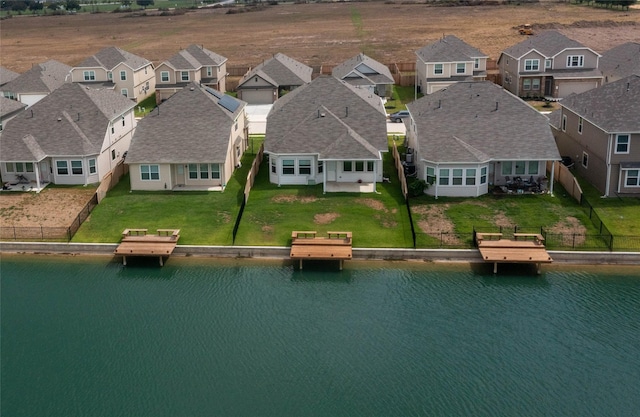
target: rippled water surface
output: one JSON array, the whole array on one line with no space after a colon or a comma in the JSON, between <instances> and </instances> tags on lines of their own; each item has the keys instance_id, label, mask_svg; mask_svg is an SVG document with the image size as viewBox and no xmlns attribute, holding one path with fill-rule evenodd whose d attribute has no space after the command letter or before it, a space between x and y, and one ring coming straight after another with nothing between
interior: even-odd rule
<instances>
[{"instance_id":1,"label":"rippled water surface","mask_svg":"<svg viewBox=\"0 0 640 417\"><path fill-rule=\"evenodd\" d=\"M101 259L3 257L1 265L1 415L6 416L512 416L636 416L640 414L640 268L544 267L542 276L503 267L495 277L486 266L445 266L404 263L348 263L341 273L328 264L298 271L285 264L172 258L162 269L151 263L134 262L127 267Z\"/></svg>"}]
</instances>

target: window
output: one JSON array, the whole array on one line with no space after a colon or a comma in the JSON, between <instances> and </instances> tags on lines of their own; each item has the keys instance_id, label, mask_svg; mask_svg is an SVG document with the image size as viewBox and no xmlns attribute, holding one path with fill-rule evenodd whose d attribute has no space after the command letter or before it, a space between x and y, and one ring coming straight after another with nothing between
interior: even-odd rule
<instances>
[{"instance_id":1,"label":"window","mask_svg":"<svg viewBox=\"0 0 640 417\"><path fill-rule=\"evenodd\" d=\"M84 71L83 74L84 81L95 81L95 71L91 70L89 71Z\"/></svg>"},{"instance_id":2,"label":"window","mask_svg":"<svg viewBox=\"0 0 640 417\"><path fill-rule=\"evenodd\" d=\"M77 160L73 161L72 159L71 164L71 171L73 175L82 175L83 173L82 165L82 161Z\"/></svg>"},{"instance_id":3,"label":"window","mask_svg":"<svg viewBox=\"0 0 640 417\"><path fill-rule=\"evenodd\" d=\"M463 169L453 169L453 180L452 185L462 185L463 183L463 178L462 180L463 174Z\"/></svg>"},{"instance_id":4,"label":"window","mask_svg":"<svg viewBox=\"0 0 640 417\"><path fill-rule=\"evenodd\" d=\"M580 133L581 134L583 130L583 118L581 117L579 117L578 124L578 133Z\"/></svg>"},{"instance_id":5,"label":"window","mask_svg":"<svg viewBox=\"0 0 640 417\"><path fill-rule=\"evenodd\" d=\"M439 185L449 185L449 169L440 169L439 172Z\"/></svg>"},{"instance_id":6,"label":"window","mask_svg":"<svg viewBox=\"0 0 640 417\"><path fill-rule=\"evenodd\" d=\"M485 184L487 181L487 167L482 167L481 169L481 173L480 184Z\"/></svg>"},{"instance_id":7,"label":"window","mask_svg":"<svg viewBox=\"0 0 640 417\"><path fill-rule=\"evenodd\" d=\"M476 169L466 169L465 176L465 185L472 186L476 184Z\"/></svg>"},{"instance_id":8,"label":"window","mask_svg":"<svg viewBox=\"0 0 640 417\"><path fill-rule=\"evenodd\" d=\"M24 172L24 164L22 162L18 162L14 165L16 165L16 172Z\"/></svg>"},{"instance_id":9,"label":"window","mask_svg":"<svg viewBox=\"0 0 640 417\"><path fill-rule=\"evenodd\" d=\"M123 115L121 119L122 123L123 128L125 125L125 118Z\"/></svg>"},{"instance_id":10,"label":"window","mask_svg":"<svg viewBox=\"0 0 640 417\"><path fill-rule=\"evenodd\" d=\"M426 182L431 185L436 183L435 182L436 178L435 173L435 168L433 167L427 167L426 172Z\"/></svg>"},{"instance_id":11,"label":"window","mask_svg":"<svg viewBox=\"0 0 640 417\"><path fill-rule=\"evenodd\" d=\"M512 162L510 161L505 161L507 162L502 162L502 168L501 172L503 176L507 176L512 174Z\"/></svg>"},{"instance_id":12,"label":"window","mask_svg":"<svg viewBox=\"0 0 640 417\"><path fill-rule=\"evenodd\" d=\"M294 175L295 173L295 160L291 159L286 159L282 161L282 174L285 175Z\"/></svg>"},{"instance_id":13,"label":"window","mask_svg":"<svg viewBox=\"0 0 640 417\"><path fill-rule=\"evenodd\" d=\"M189 72L187 71L181 71L181 81L189 81Z\"/></svg>"},{"instance_id":14,"label":"window","mask_svg":"<svg viewBox=\"0 0 640 417\"><path fill-rule=\"evenodd\" d=\"M167 71L162 71L161 74L161 82L166 83L168 83L170 78L169 76L169 72Z\"/></svg>"},{"instance_id":15,"label":"window","mask_svg":"<svg viewBox=\"0 0 640 417\"><path fill-rule=\"evenodd\" d=\"M141 180L145 181L154 180L158 180L160 179L159 174L159 165L141 165L140 168L141 176Z\"/></svg>"},{"instance_id":16,"label":"window","mask_svg":"<svg viewBox=\"0 0 640 417\"><path fill-rule=\"evenodd\" d=\"M116 158L116 151L117 150L113 149L112 148L111 155L112 160L115 160Z\"/></svg>"},{"instance_id":17,"label":"window","mask_svg":"<svg viewBox=\"0 0 640 417\"><path fill-rule=\"evenodd\" d=\"M550 59L546 59L545 62L545 69L551 69L552 67L552 60Z\"/></svg>"},{"instance_id":18,"label":"window","mask_svg":"<svg viewBox=\"0 0 640 417\"><path fill-rule=\"evenodd\" d=\"M126 88L122 88L124 89L121 89L121 94L126 97L128 97L128 90Z\"/></svg>"},{"instance_id":19,"label":"window","mask_svg":"<svg viewBox=\"0 0 640 417\"><path fill-rule=\"evenodd\" d=\"M127 80L127 76L126 71L122 70L121 72L120 70L120 79L121 81L125 81Z\"/></svg>"},{"instance_id":20,"label":"window","mask_svg":"<svg viewBox=\"0 0 640 417\"><path fill-rule=\"evenodd\" d=\"M302 175L310 175L311 173L311 160L300 160L298 161L299 167L299 174Z\"/></svg>"},{"instance_id":21,"label":"window","mask_svg":"<svg viewBox=\"0 0 640 417\"><path fill-rule=\"evenodd\" d=\"M344 161L343 164L343 171L347 172L351 172L353 169L353 165L352 161Z\"/></svg>"},{"instance_id":22,"label":"window","mask_svg":"<svg viewBox=\"0 0 640 417\"><path fill-rule=\"evenodd\" d=\"M538 174L539 166L539 161L529 161L528 163L528 167L527 174L532 175L536 175Z\"/></svg>"},{"instance_id":23,"label":"window","mask_svg":"<svg viewBox=\"0 0 640 417\"><path fill-rule=\"evenodd\" d=\"M526 59L525 62L525 71L538 71L539 69L539 59Z\"/></svg>"},{"instance_id":24,"label":"window","mask_svg":"<svg viewBox=\"0 0 640 417\"><path fill-rule=\"evenodd\" d=\"M367 161L367 171L369 172L373 172L375 169L375 165L374 161Z\"/></svg>"},{"instance_id":25,"label":"window","mask_svg":"<svg viewBox=\"0 0 640 417\"><path fill-rule=\"evenodd\" d=\"M8 173L12 173L15 172L14 164L10 162L8 162L5 164L6 170Z\"/></svg>"},{"instance_id":26,"label":"window","mask_svg":"<svg viewBox=\"0 0 640 417\"><path fill-rule=\"evenodd\" d=\"M531 88L531 79L525 78L523 80L523 89L526 90L530 90Z\"/></svg>"},{"instance_id":27,"label":"window","mask_svg":"<svg viewBox=\"0 0 640 417\"><path fill-rule=\"evenodd\" d=\"M97 172L96 163L96 159L89 159L88 163L89 167L89 172L90 174L94 174Z\"/></svg>"},{"instance_id":28,"label":"window","mask_svg":"<svg viewBox=\"0 0 640 417\"><path fill-rule=\"evenodd\" d=\"M215 164L211 164L211 178L214 179L220 179L220 164L214 163Z\"/></svg>"},{"instance_id":29,"label":"window","mask_svg":"<svg viewBox=\"0 0 640 417\"><path fill-rule=\"evenodd\" d=\"M189 179L197 179L198 177L198 164L190 164L188 165L189 173Z\"/></svg>"},{"instance_id":30,"label":"window","mask_svg":"<svg viewBox=\"0 0 640 417\"><path fill-rule=\"evenodd\" d=\"M626 170L626 177L625 184L626 186L635 187L640 187L640 170L636 169L632 170Z\"/></svg>"},{"instance_id":31,"label":"window","mask_svg":"<svg viewBox=\"0 0 640 417\"><path fill-rule=\"evenodd\" d=\"M531 80L531 89L534 90L540 90L540 80L539 78L535 78Z\"/></svg>"},{"instance_id":32,"label":"window","mask_svg":"<svg viewBox=\"0 0 640 417\"><path fill-rule=\"evenodd\" d=\"M434 74L443 74L443 64L435 64L434 67Z\"/></svg>"},{"instance_id":33,"label":"window","mask_svg":"<svg viewBox=\"0 0 640 417\"><path fill-rule=\"evenodd\" d=\"M200 179L208 179L209 177L209 164L200 164Z\"/></svg>"},{"instance_id":34,"label":"window","mask_svg":"<svg viewBox=\"0 0 640 417\"><path fill-rule=\"evenodd\" d=\"M355 164L355 171L358 172L363 172L364 170L364 161L356 161Z\"/></svg>"},{"instance_id":35,"label":"window","mask_svg":"<svg viewBox=\"0 0 640 417\"><path fill-rule=\"evenodd\" d=\"M277 174L277 169L276 162L275 158L271 158L271 172L275 174L276 172Z\"/></svg>"},{"instance_id":36,"label":"window","mask_svg":"<svg viewBox=\"0 0 640 417\"><path fill-rule=\"evenodd\" d=\"M583 152L582 157L582 165L584 168L588 168L588 159L589 157L587 153L585 152Z\"/></svg>"},{"instance_id":37,"label":"window","mask_svg":"<svg viewBox=\"0 0 640 417\"><path fill-rule=\"evenodd\" d=\"M107 77L109 81L112 81L113 79L113 75L111 71L108 71L107 73Z\"/></svg>"},{"instance_id":38,"label":"window","mask_svg":"<svg viewBox=\"0 0 640 417\"><path fill-rule=\"evenodd\" d=\"M115 134L115 128L112 124L111 129L111 134Z\"/></svg>"},{"instance_id":39,"label":"window","mask_svg":"<svg viewBox=\"0 0 640 417\"><path fill-rule=\"evenodd\" d=\"M626 154L630 153L629 152L629 136L628 134L624 134L622 135L618 134L617 136L616 134L616 140L615 153Z\"/></svg>"},{"instance_id":40,"label":"window","mask_svg":"<svg viewBox=\"0 0 640 417\"><path fill-rule=\"evenodd\" d=\"M566 132L567 121L567 117L568 116L564 115L562 117L562 125L561 127L563 132Z\"/></svg>"},{"instance_id":41,"label":"window","mask_svg":"<svg viewBox=\"0 0 640 417\"><path fill-rule=\"evenodd\" d=\"M59 175L68 175L69 173L68 169L68 165L67 161L56 161L57 173Z\"/></svg>"},{"instance_id":42,"label":"window","mask_svg":"<svg viewBox=\"0 0 640 417\"><path fill-rule=\"evenodd\" d=\"M479 69L479 58L475 58L474 63L474 69Z\"/></svg>"},{"instance_id":43,"label":"window","mask_svg":"<svg viewBox=\"0 0 640 417\"><path fill-rule=\"evenodd\" d=\"M525 162L523 161L516 161L515 170L515 174L518 175L523 175L525 172Z\"/></svg>"},{"instance_id":44,"label":"window","mask_svg":"<svg viewBox=\"0 0 640 417\"><path fill-rule=\"evenodd\" d=\"M584 56L582 55L570 55L568 56L567 57L567 67L583 67L584 65Z\"/></svg>"},{"instance_id":45,"label":"window","mask_svg":"<svg viewBox=\"0 0 640 417\"><path fill-rule=\"evenodd\" d=\"M208 77L212 77L213 73L212 67L208 66L207 68L206 66L206 73Z\"/></svg>"},{"instance_id":46,"label":"window","mask_svg":"<svg viewBox=\"0 0 640 417\"><path fill-rule=\"evenodd\" d=\"M325 161L318 161L318 165L317 166L319 175L321 173L323 173L323 167L324 163L323 162Z\"/></svg>"},{"instance_id":47,"label":"window","mask_svg":"<svg viewBox=\"0 0 640 417\"><path fill-rule=\"evenodd\" d=\"M457 63L456 66L456 73L459 74L464 74L465 72L465 63Z\"/></svg>"}]
</instances>

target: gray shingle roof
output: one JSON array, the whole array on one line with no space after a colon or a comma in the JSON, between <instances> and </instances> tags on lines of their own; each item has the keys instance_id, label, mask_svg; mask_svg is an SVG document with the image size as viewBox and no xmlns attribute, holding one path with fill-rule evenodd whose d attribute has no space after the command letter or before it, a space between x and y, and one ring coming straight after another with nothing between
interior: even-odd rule
<instances>
[{"instance_id":1,"label":"gray shingle roof","mask_svg":"<svg viewBox=\"0 0 640 417\"><path fill-rule=\"evenodd\" d=\"M270 82L275 86L300 86L310 82L313 70L312 68L301 63L281 53L277 54L255 67L247 74L243 77L239 84L239 89L248 80L257 75Z\"/></svg>"},{"instance_id":2,"label":"gray shingle roof","mask_svg":"<svg viewBox=\"0 0 640 417\"><path fill-rule=\"evenodd\" d=\"M503 52L517 59L528 53L532 50L536 50L547 58L553 57L567 48L587 48L578 42L565 36L559 32L554 30L550 30L532 36L528 36L525 40L504 50Z\"/></svg>"},{"instance_id":3,"label":"gray shingle roof","mask_svg":"<svg viewBox=\"0 0 640 417\"><path fill-rule=\"evenodd\" d=\"M484 53L453 35L448 35L439 40L425 46L415 53L425 62L439 63L450 62L461 62L472 61L476 58L489 57Z\"/></svg>"},{"instance_id":4,"label":"gray shingle roof","mask_svg":"<svg viewBox=\"0 0 640 417\"><path fill-rule=\"evenodd\" d=\"M0 66L0 86L1 86L14 79L18 77L20 74L10 70L4 67Z\"/></svg>"},{"instance_id":5,"label":"gray shingle roof","mask_svg":"<svg viewBox=\"0 0 640 417\"><path fill-rule=\"evenodd\" d=\"M459 82L407 105L416 126L420 150L422 158L436 162L472 163L493 160L559 160L560 156L547 118L521 100L500 87L488 81L482 82Z\"/></svg>"},{"instance_id":6,"label":"gray shingle roof","mask_svg":"<svg viewBox=\"0 0 640 417\"><path fill-rule=\"evenodd\" d=\"M387 151L386 116L380 98L364 90L356 88L331 76L320 76L310 83L296 89L277 101L268 115L265 142L265 151L280 154L296 153L317 154L323 159L370 159L379 157L379 152Z\"/></svg>"},{"instance_id":7,"label":"gray shingle roof","mask_svg":"<svg viewBox=\"0 0 640 417\"><path fill-rule=\"evenodd\" d=\"M599 61L599 67L604 75L610 75L612 74L622 78L635 74L636 75L640 75L640 43L636 42L628 42L611 49L603 53Z\"/></svg>"},{"instance_id":8,"label":"gray shingle roof","mask_svg":"<svg viewBox=\"0 0 640 417\"><path fill-rule=\"evenodd\" d=\"M205 66L212 66L216 67L221 65L228 60L224 57L202 47L197 45L191 45L188 47L180 51L167 60L167 63L177 70L188 70L199 69Z\"/></svg>"},{"instance_id":9,"label":"gray shingle roof","mask_svg":"<svg viewBox=\"0 0 640 417\"><path fill-rule=\"evenodd\" d=\"M71 69L69 66L54 60L50 60L43 63L35 65L30 69L6 84L2 87L2 91L8 91L16 93L50 93L64 84Z\"/></svg>"},{"instance_id":10,"label":"gray shingle roof","mask_svg":"<svg viewBox=\"0 0 640 417\"><path fill-rule=\"evenodd\" d=\"M108 71L112 70L121 63L124 63L135 71L151 63L146 59L138 56L116 47L108 47L101 50L94 55L84 60L77 68L90 68L101 67Z\"/></svg>"},{"instance_id":11,"label":"gray shingle roof","mask_svg":"<svg viewBox=\"0 0 640 417\"><path fill-rule=\"evenodd\" d=\"M5 97L0 95L0 117L3 117L7 115L15 112L27 106L23 103L16 100L9 99Z\"/></svg>"},{"instance_id":12,"label":"gray shingle roof","mask_svg":"<svg viewBox=\"0 0 640 417\"><path fill-rule=\"evenodd\" d=\"M214 91L192 83L172 96L138 123L127 157L127 163L224 163L227 155L235 119L244 112L246 102L216 92L239 106L232 112L220 104L220 99L209 91Z\"/></svg>"},{"instance_id":13,"label":"gray shingle roof","mask_svg":"<svg viewBox=\"0 0 640 417\"><path fill-rule=\"evenodd\" d=\"M8 122L0 138L1 158L5 161L37 161L46 156L78 156L99 154L109 125L109 121L134 107L135 103L113 90L92 90L75 83L66 83L48 96L31 106L30 111L24 111Z\"/></svg>"},{"instance_id":14,"label":"gray shingle roof","mask_svg":"<svg viewBox=\"0 0 640 417\"><path fill-rule=\"evenodd\" d=\"M563 99L560 103L563 107L575 113L606 131L610 133L621 132L629 133L634 132L640 132L640 75L633 75L580 94L573 94Z\"/></svg>"},{"instance_id":15,"label":"gray shingle roof","mask_svg":"<svg viewBox=\"0 0 640 417\"><path fill-rule=\"evenodd\" d=\"M332 71L332 75L339 79L343 79L349 83L362 85L367 81L371 84L393 84L394 80L390 70L387 66L369 57L362 53L361 53L341 64L335 67ZM363 65L376 72L373 73L369 72L362 72L358 69ZM345 79L348 76L353 73L358 76L353 80L349 78Z\"/></svg>"}]
</instances>

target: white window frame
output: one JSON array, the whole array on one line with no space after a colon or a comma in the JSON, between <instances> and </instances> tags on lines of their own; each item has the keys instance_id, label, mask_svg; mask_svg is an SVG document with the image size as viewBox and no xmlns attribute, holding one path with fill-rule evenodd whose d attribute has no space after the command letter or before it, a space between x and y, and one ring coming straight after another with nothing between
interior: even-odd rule
<instances>
[{"instance_id":1,"label":"white window frame","mask_svg":"<svg viewBox=\"0 0 640 417\"><path fill-rule=\"evenodd\" d=\"M437 64L434 64L434 68L433 71L434 75L442 75L443 73L443 64L439 63L435 63Z\"/></svg>"},{"instance_id":2,"label":"white window frame","mask_svg":"<svg viewBox=\"0 0 640 417\"><path fill-rule=\"evenodd\" d=\"M640 187L640 169L636 168L634 169L628 169L624 170L625 172L625 187ZM635 184L629 184L629 180L631 180L635 178ZM634 173L634 176L629 174Z\"/></svg>"},{"instance_id":3,"label":"white window frame","mask_svg":"<svg viewBox=\"0 0 640 417\"><path fill-rule=\"evenodd\" d=\"M161 71L160 76L160 81L163 83L169 83L170 81L170 75L169 71Z\"/></svg>"},{"instance_id":4,"label":"white window frame","mask_svg":"<svg viewBox=\"0 0 640 417\"><path fill-rule=\"evenodd\" d=\"M451 170L447 168L440 168L438 174L438 185L445 186L449 186L450 184L450 178L449 178Z\"/></svg>"},{"instance_id":5,"label":"white window frame","mask_svg":"<svg viewBox=\"0 0 640 417\"><path fill-rule=\"evenodd\" d=\"M84 172L82 160L71 160L71 175L77 175L82 176Z\"/></svg>"},{"instance_id":6,"label":"white window frame","mask_svg":"<svg viewBox=\"0 0 640 417\"><path fill-rule=\"evenodd\" d=\"M561 130L564 132L566 132L567 122L567 116L563 114L562 117Z\"/></svg>"},{"instance_id":7,"label":"white window frame","mask_svg":"<svg viewBox=\"0 0 640 417\"><path fill-rule=\"evenodd\" d=\"M111 71L108 71L107 74L107 79L110 81L114 80L113 79L113 75Z\"/></svg>"},{"instance_id":8,"label":"white window frame","mask_svg":"<svg viewBox=\"0 0 640 417\"><path fill-rule=\"evenodd\" d=\"M538 91L540 90L540 84L541 86L540 79L541 78L532 78L531 81L531 90Z\"/></svg>"},{"instance_id":9,"label":"white window frame","mask_svg":"<svg viewBox=\"0 0 640 417\"><path fill-rule=\"evenodd\" d=\"M94 174L97 172L96 159L94 158L88 160L89 174Z\"/></svg>"},{"instance_id":10,"label":"white window frame","mask_svg":"<svg viewBox=\"0 0 640 417\"><path fill-rule=\"evenodd\" d=\"M140 177L141 181L159 181L160 177L159 164L141 164L140 167ZM145 179L145 173L149 177Z\"/></svg>"},{"instance_id":11,"label":"white window frame","mask_svg":"<svg viewBox=\"0 0 640 417\"><path fill-rule=\"evenodd\" d=\"M531 90L531 79L529 78L523 78L523 90L524 90L528 91Z\"/></svg>"},{"instance_id":12,"label":"white window frame","mask_svg":"<svg viewBox=\"0 0 640 417\"><path fill-rule=\"evenodd\" d=\"M479 58L475 58L474 61L474 69L479 69Z\"/></svg>"},{"instance_id":13,"label":"white window frame","mask_svg":"<svg viewBox=\"0 0 640 417\"><path fill-rule=\"evenodd\" d=\"M213 68L211 66L207 66L206 69L207 78L208 77L212 77L213 75Z\"/></svg>"},{"instance_id":14,"label":"white window frame","mask_svg":"<svg viewBox=\"0 0 640 417\"><path fill-rule=\"evenodd\" d=\"M324 170L324 161L319 160L318 162L317 160L317 172L318 174L322 174Z\"/></svg>"},{"instance_id":15,"label":"white window frame","mask_svg":"<svg viewBox=\"0 0 640 417\"><path fill-rule=\"evenodd\" d=\"M429 166L428 167L427 165L425 175L426 173L425 181L429 184L431 185L435 184L436 180L436 171L435 167Z\"/></svg>"},{"instance_id":16,"label":"white window frame","mask_svg":"<svg viewBox=\"0 0 640 417\"><path fill-rule=\"evenodd\" d=\"M87 71L83 71L83 77L84 81L95 81L96 79L94 70L85 70Z\"/></svg>"},{"instance_id":17,"label":"white window frame","mask_svg":"<svg viewBox=\"0 0 640 417\"><path fill-rule=\"evenodd\" d=\"M630 134L616 134L616 140L614 153L617 154L629 154L630 150ZM619 146L624 146L625 150L619 150ZM622 138L626 138L626 142L621 142L620 139Z\"/></svg>"},{"instance_id":18,"label":"white window frame","mask_svg":"<svg viewBox=\"0 0 640 417\"><path fill-rule=\"evenodd\" d=\"M466 72L466 64L464 63L457 63L456 66L456 74L465 74Z\"/></svg>"},{"instance_id":19,"label":"white window frame","mask_svg":"<svg viewBox=\"0 0 640 417\"><path fill-rule=\"evenodd\" d=\"M552 60L550 59L545 59L545 69L551 69L552 67Z\"/></svg>"},{"instance_id":20,"label":"white window frame","mask_svg":"<svg viewBox=\"0 0 640 417\"><path fill-rule=\"evenodd\" d=\"M281 175L295 175L295 159L283 159L282 162L281 171Z\"/></svg>"},{"instance_id":21,"label":"white window frame","mask_svg":"<svg viewBox=\"0 0 640 417\"><path fill-rule=\"evenodd\" d=\"M186 82L190 81L190 76L189 71L182 71L181 70L180 75L181 82ZM186 78L185 76L186 74Z\"/></svg>"},{"instance_id":22,"label":"white window frame","mask_svg":"<svg viewBox=\"0 0 640 417\"><path fill-rule=\"evenodd\" d=\"M539 71L539 64L540 60L538 59L525 59L524 64L524 71L532 72Z\"/></svg>"},{"instance_id":23,"label":"white window frame","mask_svg":"<svg viewBox=\"0 0 640 417\"><path fill-rule=\"evenodd\" d=\"M579 134L582 134L583 130L583 126L584 122L582 117L579 117L578 121L578 125L577 130Z\"/></svg>"},{"instance_id":24,"label":"white window frame","mask_svg":"<svg viewBox=\"0 0 640 417\"><path fill-rule=\"evenodd\" d=\"M57 160L56 163L56 172L58 176L66 176L70 175L68 161L64 160ZM62 173L61 170L65 170Z\"/></svg>"},{"instance_id":25,"label":"white window frame","mask_svg":"<svg viewBox=\"0 0 640 417\"><path fill-rule=\"evenodd\" d=\"M122 81L126 81L127 79L127 74L125 70L121 70L120 73L120 80Z\"/></svg>"},{"instance_id":26,"label":"white window frame","mask_svg":"<svg viewBox=\"0 0 640 417\"><path fill-rule=\"evenodd\" d=\"M583 151L582 155L581 164L584 168L588 168L588 165L589 155L587 152Z\"/></svg>"},{"instance_id":27,"label":"white window frame","mask_svg":"<svg viewBox=\"0 0 640 417\"><path fill-rule=\"evenodd\" d=\"M567 58L567 68L573 68L584 67L584 55L568 55Z\"/></svg>"},{"instance_id":28,"label":"white window frame","mask_svg":"<svg viewBox=\"0 0 640 417\"><path fill-rule=\"evenodd\" d=\"M121 90L121 94L126 97L128 98L128 89L126 88L122 88Z\"/></svg>"},{"instance_id":29,"label":"white window frame","mask_svg":"<svg viewBox=\"0 0 640 417\"><path fill-rule=\"evenodd\" d=\"M488 169L485 165L485 167L481 167L480 176L480 184L482 185L487 183L487 177Z\"/></svg>"}]
</instances>

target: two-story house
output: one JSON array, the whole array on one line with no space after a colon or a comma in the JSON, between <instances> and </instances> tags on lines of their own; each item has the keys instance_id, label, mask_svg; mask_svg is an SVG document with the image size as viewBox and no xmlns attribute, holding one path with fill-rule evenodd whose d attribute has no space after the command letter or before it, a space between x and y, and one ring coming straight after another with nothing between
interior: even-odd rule
<instances>
[{"instance_id":1,"label":"two-story house","mask_svg":"<svg viewBox=\"0 0 640 417\"><path fill-rule=\"evenodd\" d=\"M9 81L0 87L0 91L4 97L19 101L27 106L31 106L40 100L45 97L68 81L68 77L71 67L55 60L50 60L43 63L34 65L32 68Z\"/></svg>"},{"instance_id":2,"label":"two-story house","mask_svg":"<svg viewBox=\"0 0 640 417\"><path fill-rule=\"evenodd\" d=\"M554 135L561 154L576 159L575 168L577 172L595 186L606 197L640 194L640 75L634 75L606 84L599 88L565 98L560 102L561 108L554 116Z\"/></svg>"},{"instance_id":3,"label":"two-story house","mask_svg":"<svg viewBox=\"0 0 640 417\"><path fill-rule=\"evenodd\" d=\"M76 83L67 83L9 121L0 137L0 168L3 180L11 182L16 178L25 178L29 182L25 187L38 191L49 183L60 184L85 184L97 183L121 161L129 147L136 124L133 110L136 104L110 89L91 89Z\"/></svg>"},{"instance_id":4,"label":"two-story house","mask_svg":"<svg viewBox=\"0 0 640 417\"><path fill-rule=\"evenodd\" d=\"M613 82L631 75L640 75L640 42L627 42L605 51L601 56L599 68L604 76L604 83Z\"/></svg>"},{"instance_id":5,"label":"two-story house","mask_svg":"<svg viewBox=\"0 0 640 417\"><path fill-rule=\"evenodd\" d=\"M146 59L133 54L116 47L109 47L101 50L78 65L71 70L71 81L92 86L96 85L112 89L136 102L141 101L155 93L155 71L152 63Z\"/></svg>"},{"instance_id":6,"label":"two-story house","mask_svg":"<svg viewBox=\"0 0 640 417\"><path fill-rule=\"evenodd\" d=\"M190 45L156 67L155 71L156 75L156 102L160 103L168 98L187 85L194 82L209 87L213 88L223 93L226 91L226 68L227 58L206 49L202 46L194 45Z\"/></svg>"},{"instance_id":7,"label":"two-story house","mask_svg":"<svg viewBox=\"0 0 640 417\"><path fill-rule=\"evenodd\" d=\"M427 45L416 51L416 80L418 90L424 94L430 94L446 87L456 82L465 81L478 81L486 79L486 63L488 56L476 48L470 45L453 35L448 35L433 43Z\"/></svg>"},{"instance_id":8,"label":"two-story house","mask_svg":"<svg viewBox=\"0 0 640 417\"><path fill-rule=\"evenodd\" d=\"M547 31L536 35L528 37L523 41L504 50L499 57L498 62L503 87L515 95L522 97L544 97L558 99L563 98L572 93L581 93L602 85L602 75L598 68L600 54L576 41L569 38L557 31Z\"/></svg>"},{"instance_id":9,"label":"two-story house","mask_svg":"<svg viewBox=\"0 0 640 417\"><path fill-rule=\"evenodd\" d=\"M281 53L277 53L271 58L258 65L247 72L240 81L236 89L239 98L250 104L272 104L281 96L301 86L311 82L313 69L306 65Z\"/></svg>"},{"instance_id":10,"label":"two-story house","mask_svg":"<svg viewBox=\"0 0 640 417\"><path fill-rule=\"evenodd\" d=\"M393 91L394 79L389 68L385 65L369 57L362 52L339 65L333 68L332 75L337 78L359 88L364 88L381 97L390 97Z\"/></svg>"}]
</instances>

